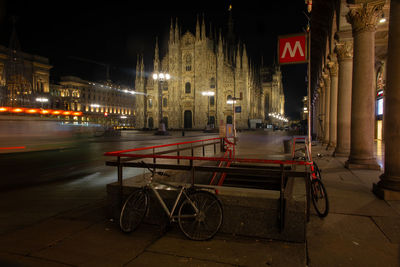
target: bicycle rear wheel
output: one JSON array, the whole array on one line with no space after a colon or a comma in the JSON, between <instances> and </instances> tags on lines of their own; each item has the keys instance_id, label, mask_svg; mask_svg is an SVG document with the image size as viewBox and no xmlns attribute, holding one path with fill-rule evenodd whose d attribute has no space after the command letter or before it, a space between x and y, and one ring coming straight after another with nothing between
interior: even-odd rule
<instances>
[{"instance_id":1,"label":"bicycle rear wheel","mask_svg":"<svg viewBox=\"0 0 400 267\"><path fill-rule=\"evenodd\" d=\"M184 200L181 205L178 212L178 220L181 231L190 239L199 241L211 239L218 231L222 225L223 217L223 212L221 203L215 195L209 192L200 190L189 195L190 200L188 199ZM197 208L198 212L197 213L195 207Z\"/></svg>"},{"instance_id":2,"label":"bicycle rear wheel","mask_svg":"<svg viewBox=\"0 0 400 267\"><path fill-rule=\"evenodd\" d=\"M328 196L325 188L321 180L319 179L313 179L311 182L311 196L313 204L314 207L319 217L325 217L328 215L329 209L329 205Z\"/></svg>"},{"instance_id":3,"label":"bicycle rear wheel","mask_svg":"<svg viewBox=\"0 0 400 267\"><path fill-rule=\"evenodd\" d=\"M137 228L144 218L144 217L147 212L149 199L148 195L146 191L142 189L135 191L129 195L124 204L121 211L120 218L120 227L122 231L128 233L133 231Z\"/></svg>"}]
</instances>

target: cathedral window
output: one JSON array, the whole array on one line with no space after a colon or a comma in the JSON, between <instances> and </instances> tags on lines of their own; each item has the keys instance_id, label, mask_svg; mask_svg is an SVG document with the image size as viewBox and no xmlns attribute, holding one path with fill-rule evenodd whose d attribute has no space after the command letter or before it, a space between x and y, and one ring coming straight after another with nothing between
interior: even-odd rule
<instances>
[{"instance_id":1,"label":"cathedral window","mask_svg":"<svg viewBox=\"0 0 400 267\"><path fill-rule=\"evenodd\" d=\"M215 102L215 96L210 96L210 106L214 106Z\"/></svg>"},{"instance_id":2,"label":"cathedral window","mask_svg":"<svg viewBox=\"0 0 400 267\"><path fill-rule=\"evenodd\" d=\"M168 103L167 99L168 98L163 98L163 107L167 107L167 101Z\"/></svg>"},{"instance_id":3,"label":"cathedral window","mask_svg":"<svg viewBox=\"0 0 400 267\"><path fill-rule=\"evenodd\" d=\"M186 60L186 71L191 71L192 59L190 54L186 55L185 62Z\"/></svg>"},{"instance_id":4,"label":"cathedral window","mask_svg":"<svg viewBox=\"0 0 400 267\"><path fill-rule=\"evenodd\" d=\"M149 98L148 103L149 108L152 108L153 104L153 102L151 98L150 100Z\"/></svg>"},{"instance_id":5,"label":"cathedral window","mask_svg":"<svg viewBox=\"0 0 400 267\"><path fill-rule=\"evenodd\" d=\"M216 84L215 79L214 77L210 79L210 88L215 88Z\"/></svg>"},{"instance_id":6,"label":"cathedral window","mask_svg":"<svg viewBox=\"0 0 400 267\"><path fill-rule=\"evenodd\" d=\"M186 94L190 94L191 92L191 85L188 81L185 85L185 92Z\"/></svg>"}]
</instances>

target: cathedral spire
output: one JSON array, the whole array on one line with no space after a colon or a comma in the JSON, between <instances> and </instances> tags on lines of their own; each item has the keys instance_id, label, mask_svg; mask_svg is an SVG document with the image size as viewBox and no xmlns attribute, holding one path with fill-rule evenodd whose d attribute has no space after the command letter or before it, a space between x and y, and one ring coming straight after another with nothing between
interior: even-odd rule
<instances>
[{"instance_id":1,"label":"cathedral spire","mask_svg":"<svg viewBox=\"0 0 400 267\"><path fill-rule=\"evenodd\" d=\"M155 53L154 60L154 71L157 72L159 71L159 52L158 41L158 37L156 37Z\"/></svg>"},{"instance_id":2,"label":"cathedral spire","mask_svg":"<svg viewBox=\"0 0 400 267\"><path fill-rule=\"evenodd\" d=\"M178 43L180 40L180 35L178 23L178 18L176 18L175 29L175 43Z\"/></svg>"},{"instance_id":3,"label":"cathedral spire","mask_svg":"<svg viewBox=\"0 0 400 267\"><path fill-rule=\"evenodd\" d=\"M141 58L140 69L140 73L141 77L143 80L145 77L144 62L144 57L142 53Z\"/></svg>"},{"instance_id":4,"label":"cathedral spire","mask_svg":"<svg viewBox=\"0 0 400 267\"><path fill-rule=\"evenodd\" d=\"M198 15L197 14L196 25L196 34L195 32L196 37L196 41L200 41L200 28Z\"/></svg>"},{"instance_id":5,"label":"cathedral spire","mask_svg":"<svg viewBox=\"0 0 400 267\"><path fill-rule=\"evenodd\" d=\"M243 43L242 59L242 67L245 69L249 68L248 67L248 58L246 49L246 45L244 44Z\"/></svg>"},{"instance_id":6,"label":"cathedral spire","mask_svg":"<svg viewBox=\"0 0 400 267\"><path fill-rule=\"evenodd\" d=\"M173 22L173 18L171 17L170 29L169 36L169 42L170 44L174 43L174 35Z\"/></svg>"},{"instance_id":7,"label":"cathedral spire","mask_svg":"<svg viewBox=\"0 0 400 267\"><path fill-rule=\"evenodd\" d=\"M230 46L234 44L235 42L234 29L233 31L234 26L232 14L232 4L230 4L228 9L229 15L227 26L228 26L228 32L227 37L228 43Z\"/></svg>"},{"instance_id":8,"label":"cathedral spire","mask_svg":"<svg viewBox=\"0 0 400 267\"><path fill-rule=\"evenodd\" d=\"M206 39L206 29L205 25L204 14L203 15L202 21L201 32L201 39L204 40Z\"/></svg>"},{"instance_id":9,"label":"cathedral spire","mask_svg":"<svg viewBox=\"0 0 400 267\"><path fill-rule=\"evenodd\" d=\"M241 60L240 49L240 45L239 43L237 47L236 60L236 67L238 71L242 66L241 65Z\"/></svg>"},{"instance_id":10,"label":"cathedral spire","mask_svg":"<svg viewBox=\"0 0 400 267\"><path fill-rule=\"evenodd\" d=\"M135 76L136 74L136 81L138 79L139 75L139 66L140 68L139 63L140 65L139 60L139 54L137 54L137 60L136 67L136 71Z\"/></svg>"}]
</instances>

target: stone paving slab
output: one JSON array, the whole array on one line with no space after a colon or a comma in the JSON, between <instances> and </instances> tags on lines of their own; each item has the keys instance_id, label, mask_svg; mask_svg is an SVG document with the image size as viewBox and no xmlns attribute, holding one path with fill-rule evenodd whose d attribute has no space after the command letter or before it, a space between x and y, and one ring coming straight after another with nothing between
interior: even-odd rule
<instances>
[{"instance_id":1,"label":"stone paving slab","mask_svg":"<svg viewBox=\"0 0 400 267\"><path fill-rule=\"evenodd\" d=\"M29 254L52 246L69 236L76 234L92 224L91 222L83 221L75 221L52 218L28 227L26 227L16 231L0 236L0 252L9 252L19 254Z\"/></svg>"},{"instance_id":2,"label":"stone paving slab","mask_svg":"<svg viewBox=\"0 0 400 267\"><path fill-rule=\"evenodd\" d=\"M390 241L390 242L398 244L400 244L400 217L373 217L373 219L376 224Z\"/></svg>"},{"instance_id":3,"label":"stone paving slab","mask_svg":"<svg viewBox=\"0 0 400 267\"><path fill-rule=\"evenodd\" d=\"M334 214L330 213L327 218L322 220L316 217L312 218L308 227L309 228L307 242L310 261L310 266L380 266L384 263L385 266L398 266L399 252L399 245L390 243L370 217L349 215Z\"/></svg>"},{"instance_id":4,"label":"stone paving slab","mask_svg":"<svg viewBox=\"0 0 400 267\"><path fill-rule=\"evenodd\" d=\"M55 245L34 253L32 253L33 256L43 258L76 266L121 266L130 261L142 253L145 248L160 237L161 233L156 227L148 225L143 225L139 230L129 234L124 234L117 228L115 223L107 222L94 225L59 242Z\"/></svg>"},{"instance_id":5,"label":"stone paving slab","mask_svg":"<svg viewBox=\"0 0 400 267\"><path fill-rule=\"evenodd\" d=\"M13 267L35 267L39 266L54 267L63 267L70 266L72 265L68 265L61 263L50 261L46 259L37 258L33 257L28 257L24 255L5 253L0 252L0 266Z\"/></svg>"},{"instance_id":6,"label":"stone paving slab","mask_svg":"<svg viewBox=\"0 0 400 267\"><path fill-rule=\"evenodd\" d=\"M214 262L242 266L305 266L306 262L305 251L305 243L293 243L277 241L270 241L251 238L248 239L241 237L236 238L228 236L220 235L209 241L203 242L199 242L183 239L180 232L172 231L147 248L147 251L181 257L192 258L200 260L206 260Z\"/></svg>"},{"instance_id":7,"label":"stone paving slab","mask_svg":"<svg viewBox=\"0 0 400 267\"><path fill-rule=\"evenodd\" d=\"M238 266L236 265L228 264L224 263L220 263L208 260L202 260L191 257L180 257L182 256L164 254L157 252L148 252L146 251L140 255L135 259L124 266L131 267L139 267L144 266L142 267L153 266L161 266L159 265L165 266L184 267L188 266L205 267L219 267Z\"/></svg>"}]
</instances>

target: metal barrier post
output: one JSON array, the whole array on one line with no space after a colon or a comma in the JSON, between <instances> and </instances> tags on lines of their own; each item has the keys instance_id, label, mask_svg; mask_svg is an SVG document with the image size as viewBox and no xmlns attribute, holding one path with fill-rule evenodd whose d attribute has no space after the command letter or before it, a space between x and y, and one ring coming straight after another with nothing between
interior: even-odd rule
<instances>
[{"instance_id":1,"label":"metal barrier post","mask_svg":"<svg viewBox=\"0 0 400 267\"><path fill-rule=\"evenodd\" d=\"M177 155L179 158L180 155L179 144L177 144ZM181 159L177 158L177 164L180 164L180 160Z\"/></svg>"},{"instance_id":2,"label":"metal barrier post","mask_svg":"<svg viewBox=\"0 0 400 267\"><path fill-rule=\"evenodd\" d=\"M118 163L117 170L117 175L120 192L119 191L120 204L120 208L122 208L123 202L123 175L121 161L120 157L117 157L117 165Z\"/></svg>"},{"instance_id":3,"label":"metal barrier post","mask_svg":"<svg viewBox=\"0 0 400 267\"><path fill-rule=\"evenodd\" d=\"M280 212L279 221L279 229L281 233L284 227L284 217L285 209L284 190L284 178L285 180L284 172L284 168L283 164L280 164L281 177L280 192L280 207L279 214Z\"/></svg>"},{"instance_id":4,"label":"metal barrier post","mask_svg":"<svg viewBox=\"0 0 400 267\"><path fill-rule=\"evenodd\" d=\"M202 146L203 154L203 158L205 155L205 148L204 141L202 141Z\"/></svg>"},{"instance_id":5,"label":"metal barrier post","mask_svg":"<svg viewBox=\"0 0 400 267\"><path fill-rule=\"evenodd\" d=\"M156 164L156 157L153 157L153 163L154 164ZM155 148L151 149L153 150L153 156L155 155Z\"/></svg>"},{"instance_id":6,"label":"metal barrier post","mask_svg":"<svg viewBox=\"0 0 400 267\"><path fill-rule=\"evenodd\" d=\"M306 206L307 204L306 211L306 219L308 223L310 220L310 206L311 194L310 185L311 187L310 177L308 177L312 174L306 171L305 173L305 177L306 193Z\"/></svg>"}]
</instances>

